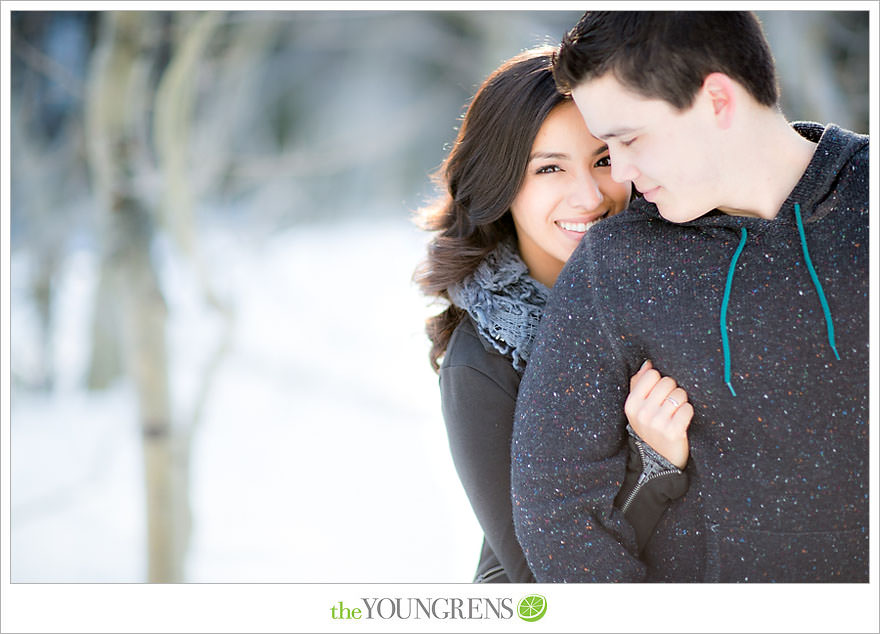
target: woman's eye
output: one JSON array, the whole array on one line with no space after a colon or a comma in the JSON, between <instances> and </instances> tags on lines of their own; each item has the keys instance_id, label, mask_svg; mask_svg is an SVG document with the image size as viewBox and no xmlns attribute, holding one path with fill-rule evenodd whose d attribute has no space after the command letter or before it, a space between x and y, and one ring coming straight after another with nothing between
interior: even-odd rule
<instances>
[{"instance_id":1,"label":"woman's eye","mask_svg":"<svg viewBox=\"0 0 880 634\"><path fill-rule=\"evenodd\" d=\"M546 165L548 166L543 166L539 168L536 172L538 174L544 174L553 173L557 172L562 171L560 167L556 165Z\"/></svg>"},{"instance_id":2,"label":"woman's eye","mask_svg":"<svg viewBox=\"0 0 880 634\"><path fill-rule=\"evenodd\" d=\"M594 167L609 167L611 166L611 162L610 155L609 155L600 159L595 163Z\"/></svg>"},{"instance_id":3,"label":"woman's eye","mask_svg":"<svg viewBox=\"0 0 880 634\"><path fill-rule=\"evenodd\" d=\"M638 137L633 137L633 138L623 141L620 142L622 146L627 147L628 147L633 144Z\"/></svg>"}]
</instances>

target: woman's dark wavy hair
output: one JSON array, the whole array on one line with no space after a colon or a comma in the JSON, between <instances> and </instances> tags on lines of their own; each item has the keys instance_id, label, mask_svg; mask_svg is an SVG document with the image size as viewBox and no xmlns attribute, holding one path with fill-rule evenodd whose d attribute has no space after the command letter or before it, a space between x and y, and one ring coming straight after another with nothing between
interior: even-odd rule
<instances>
[{"instance_id":1,"label":"woman's dark wavy hair","mask_svg":"<svg viewBox=\"0 0 880 634\"><path fill-rule=\"evenodd\" d=\"M453 331L466 314L449 301L448 288L472 273L481 261L504 239L515 234L510 208L523 180L534 140L543 122L553 108L568 98L557 91L551 69L551 61L554 48L548 46L527 50L505 62L483 82L468 107L452 150L432 178L443 192L438 200L417 212L417 220L422 228L436 233L429 243L426 258L415 271L414 278L425 295L445 300L449 307L426 321L426 331L432 345L429 355L432 367L437 371Z\"/></svg>"}]
</instances>

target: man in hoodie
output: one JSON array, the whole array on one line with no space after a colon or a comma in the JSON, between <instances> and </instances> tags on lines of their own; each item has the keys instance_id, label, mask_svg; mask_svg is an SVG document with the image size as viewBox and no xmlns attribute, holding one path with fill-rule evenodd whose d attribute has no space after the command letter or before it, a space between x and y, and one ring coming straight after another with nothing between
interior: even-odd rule
<instances>
[{"instance_id":1,"label":"man in hoodie","mask_svg":"<svg viewBox=\"0 0 880 634\"><path fill-rule=\"evenodd\" d=\"M586 235L555 284L521 387L514 425L512 475L514 520L519 540L538 581L868 582L868 375L868 138L830 124L788 123L779 109L773 57L754 14L737 12L588 12L563 40L553 67L560 89L571 93L592 133L609 144L614 179L632 180L644 197L625 212L596 225ZM690 446L685 494L673 493L682 476L673 469L656 470L627 495L614 499L624 475L628 447L623 408L631 377L647 359L684 389L695 411L690 427L659 429L646 443ZM626 514L632 500L641 494L669 504L654 526ZM672 409L682 406L672 393L655 407ZM635 535L654 530L641 553Z\"/></svg>"}]
</instances>

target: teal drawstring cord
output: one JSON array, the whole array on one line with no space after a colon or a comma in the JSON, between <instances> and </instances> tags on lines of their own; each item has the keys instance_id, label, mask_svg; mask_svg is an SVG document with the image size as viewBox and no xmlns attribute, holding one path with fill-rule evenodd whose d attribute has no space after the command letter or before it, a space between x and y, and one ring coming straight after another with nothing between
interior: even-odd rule
<instances>
[{"instance_id":1,"label":"teal drawstring cord","mask_svg":"<svg viewBox=\"0 0 880 634\"><path fill-rule=\"evenodd\" d=\"M724 381L735 398L736 394L731 383L731 370L730 349L727 331L726 318L733 278L737 262L744 248L747 238L747 232L746 228L741 228L741 239L729 266L720 315L720 326L724 359ZM829 344L837 360L841 359L836 347L833 321L830 309L821 284L810 257L805 235L799 204L795 202L794 209L804 260L814 286L818 295L825 318Z\"/></svg>"},{"instance_id":2,"label":"teal drawstring cord","mask_svg":"<svg viewBox=\"0 0 880 634\"><path fill-rule=\"evenodd\" d=\"M812 264L807 245L801 215L799 203L795 203L794 207L796 220L805 262L817 293L824 313L827 328L828 340L837 360L841 360L836 347L835 342L833 321L830 309L817 274Z\"/></svg>"},{"instance_id":3,"label":"teal drawstring cord","mask_svg":"<svg viewBox=\"0 0 880 634\"><path fill-rule=\"evenodd\" d=\"M735 267L739 257L743 250L747 239L747 230L743 227L741 230L741 238L737 249L730 263L721 307L720 318L720 328L722 341L724 360L724 380L735 398L736 394L731 383L731 372L730 349L727 331L726 316Z\"/></svg>"}]
</instances>

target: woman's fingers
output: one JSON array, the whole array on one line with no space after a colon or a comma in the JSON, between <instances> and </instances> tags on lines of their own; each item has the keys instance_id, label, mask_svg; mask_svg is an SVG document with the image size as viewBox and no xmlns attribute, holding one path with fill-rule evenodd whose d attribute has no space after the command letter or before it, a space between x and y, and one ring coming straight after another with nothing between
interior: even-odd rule
<instances>
[{"instance_id":1,"label":"woman's fingers","mask_svg":"<svg viewBox=\"0 0 880 634\"><path fill-rule=\"evenodd\" d=\"M629 419L639 419L645 416L646 412L647 399L652 392L657 383L661 380L661 375L653 368L643 366L637 374L633 378L631 382L631 390L625 402L624 410Z\"/></svg>"},{"instance_id":2,"label":"woman's fingers","mask_svg":"<svg viewBox=\"0 0 880 634\"><path fill-rule=\"evenodd\" d=\"M693 408L688 402L687 392L668 377L662 377L653 385L648 393L643 397L637 393L631 393L628 402L627 414L638 422L639 427L651 427L657 429L668 428L679 411L683 412L681 420L685 417L693 417ZM668 431L675 433L682 427L673 423Z\"/></svg>"},{"instance_id":3,"label":"woman's fingers","mask_svg":"<svg viewBox=\"0 0 880 634\"><path fill-rule=\"evenodd\" d=\"M683 404L687 403L687 393L680 387L676 387L666 396L662 402L661 407L669 409L672 411L679 409Z\"/></svg>"},{"instance_id":4,"label":"woman's fingers","mask_svg":"<svg viewBox=\"0 0 880 634\"><path fill-rule=\"evenodd\" d=\"M670 377L661 377L651 389L650 393L646 396L647 405L658 410L663 406L664 402L677 387L676 382Z\"/></svg>"},{"instance_id":5,"label":"woman's fingers","mask_svg":"<svg viewBox=\"0 0 880 634\"><path fill-rule=\"evenodd\" d=\"M687 392L670 377L665 377L652 367L651 361L646 361L631 381L631 390L625 404L625 413L637 432L641 430L645 432L650 428L664 434L679 434L685 431L693 415L693 408L688 402Z\"/></svg>"},{"instance_id":6,"label":"woman's fingers","mask_svg":"<svg viewBox=\"0 0 880 634\"><path fill-rule=\"evenodd\" d=\"M664 377L646 361L631 381L631 390L625 404L625 412L630 424L638 435L658 452L680 468L685 468L689 454L687 431L694 413L693 407L687 400L687 393L670 377Z\"/></svg>"},{"instance_id":7,"label":"woman's fingers","mask_svg":"<svg viewBox=\"0 0 880 634\"><path fill-rule=\"evenodd\" d=\"M631 393L640 399L648 399L658 385L663 379L662 375L655 369L649 367L641 370L631 379Z\"/></svg>"},{"instance_id":8,"label":"woman's fingers","mask_svg":"<svg viewBox=\"0 0 880 634\"><path fill-rule=\"evenodd\" d=\"M672 427L685 433L690 424L694 414L693 406L689 403L685 403L678 408L672 417L671 422Z\"/></svg>"},{"instance_id":9,"label":"woman's fingers","mask_svg":"<svg viewBox=\"0 0 880 634\"><path fill-rule=\"evenodd\" d=\"M648 371L652 369L652 364L650 360L646 360L642 365L635 375L631 378L630 390L632 391L641 379ZM657 375L659 381L659 372Z\"/></svg>"}]
</instances>

